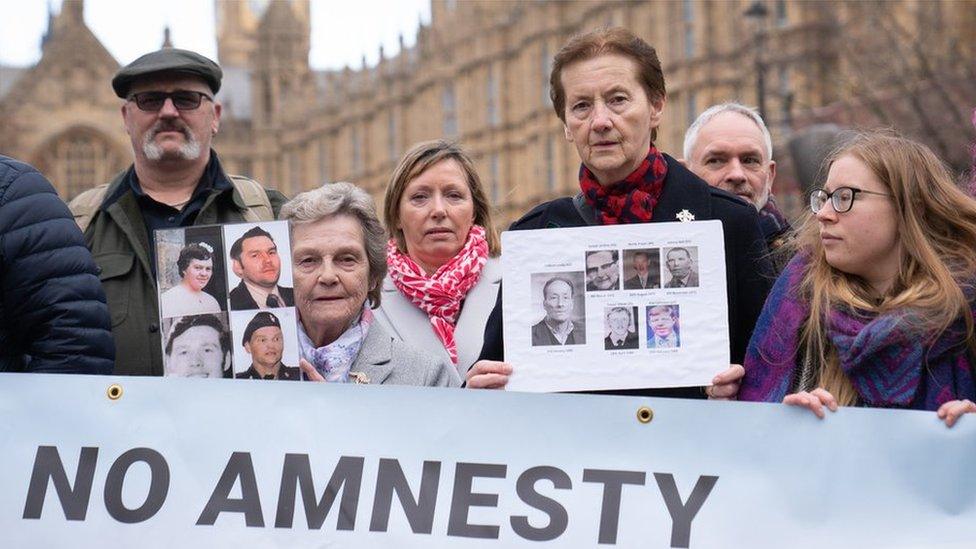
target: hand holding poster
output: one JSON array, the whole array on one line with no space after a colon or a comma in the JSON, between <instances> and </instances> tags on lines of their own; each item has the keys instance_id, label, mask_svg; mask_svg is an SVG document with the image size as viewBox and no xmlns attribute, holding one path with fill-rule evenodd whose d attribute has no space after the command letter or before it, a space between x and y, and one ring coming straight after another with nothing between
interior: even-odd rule
<instances>
[{"instance_id":1,"label":"hand holding poster","mask_svg":"<svg viewBox=\"0 0 976 549\"><path fill-rule=\"evenodd\" d=\"M729 340L723 234L721 221L662 223L503 232L503 310L506 360L516 366L507 389L530 391L593 390L706 385L729 364Z\"/></svg>"}]
</instances>

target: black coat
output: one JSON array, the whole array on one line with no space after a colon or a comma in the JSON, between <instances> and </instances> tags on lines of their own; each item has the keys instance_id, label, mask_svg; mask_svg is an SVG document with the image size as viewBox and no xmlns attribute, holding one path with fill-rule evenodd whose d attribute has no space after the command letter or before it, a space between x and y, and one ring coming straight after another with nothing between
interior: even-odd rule
<instances>
[{"instance_id":1,"label":"black coat","mask_svg":"<svg viewBox=\"0 0 976 549\"><path fill-rule=\"evenodd\" d=\"M771 267L767 258L765 241L759 226L759 218L755 208L729 193L709 186L670 156L664 155L668 165L668 172L659 201L654 209L652 222L674 222L679 211L686 210L695 215L695 220L719 219L723 223L726 266L731 361L742 364L748 343L772 281ZM513 224L509 230L521 230L585 226L589 224L574 203L574 198L566 197L541 204ZM504 361L501 293L500 289L496 304L487 322L484 345L479 359ZM704 397L703 392L697 388L642 389L611 392L615 394L657 396Z\"/></svg>"},{"instance_id":2,"label":"black coat","mask_svg":"<svg viewBox=\"0 0 976 549\"><path fill-rule=\"evenodd\" d=\"M16 371L100 374L108 374L112 371L115 352L109 313L94 261L71 214L50 183L33 167L0 155L0 371Z\"/></svg>"}]
</instances>

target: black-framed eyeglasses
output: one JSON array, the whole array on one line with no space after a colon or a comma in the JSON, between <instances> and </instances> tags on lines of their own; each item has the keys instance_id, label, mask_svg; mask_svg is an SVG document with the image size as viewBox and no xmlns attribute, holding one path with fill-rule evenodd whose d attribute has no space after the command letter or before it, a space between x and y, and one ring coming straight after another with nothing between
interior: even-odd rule
<instances>
[{"instance_id":1,"label":"black-framed eyeglasses","mask_svg":"<svg viewBox=\"0 0 976 549\"><path fill-rule=\"evenodd\" d=\"M588 267L584 271L589 275L594 275L601 271L607 271L616 266L617 261L612 261L598 266Z\"/></svg>"},{"instance_id":2,"label":"black-framed eyeglasses","mask_svg":"<svg viewBox=\"0 0 976 549\"><path fill-rule=\"evenodd\" d=\"M214 99L207 94L202 92L186 90L178 90L171 92L150 91L131 94L126 100L135 102L138 108L143 111L150 112L157 112L162 109L167 99L171 99L175 108L181 111L193 110L198 108L204 98L211 101Z\"/></svg>"},{"instance_id":3,"label":"black-framed eyeglasses","mask_svg":"<svg viewBox=\"0 0 976 549\"><path fill-rule=\"evenodd\" d=\"M890 197L890 194L869 191L853 187L843 186L837 188L829 193L822 189L818 189L811 192L809 204L812 211L815 214L819 212L829 200L835 212L840 213L844 213L850 211L858 193L870 194Z\"/></svg>"}]
</instances>

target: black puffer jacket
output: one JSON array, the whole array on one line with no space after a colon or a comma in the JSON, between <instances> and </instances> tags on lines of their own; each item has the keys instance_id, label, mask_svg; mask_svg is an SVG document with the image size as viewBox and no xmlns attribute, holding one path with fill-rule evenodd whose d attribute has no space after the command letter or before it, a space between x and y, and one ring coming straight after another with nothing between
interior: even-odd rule
<instances>
[{"instance_id":1,"label":"black puffer jacket","mask_svg":"<svg viewBox=\"0 0 976 549\"><path fill-rule=\"evenodd\" d=\"M111 373L114 360L114 347L108 310L93 259L65 203L61 201L50 183L33 167L0 155L0 371L15 371L102 374Z\"/></svg>"}]
</instances>

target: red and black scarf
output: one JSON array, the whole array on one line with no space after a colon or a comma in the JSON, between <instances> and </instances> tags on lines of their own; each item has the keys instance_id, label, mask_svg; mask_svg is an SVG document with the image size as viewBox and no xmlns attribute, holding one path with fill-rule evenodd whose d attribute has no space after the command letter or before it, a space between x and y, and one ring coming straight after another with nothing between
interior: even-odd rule
<instances>
[{"instance_id":1,"label":"red and black scarf","mask_svg":"<svg viewBox=\"0 0 976 549\"><path fill-rule=\"evenodd\" d=\"M600 224L606 225L649 222L652 218L654 208L660 198L668 168L667 163L662 154L651 144L648 155L637 169L621 181L605 186L600 184L592 173L585 165L581 165L579 177L581 190L586 201L595 210L596 218Z\"/></svg>"}]
</instances>

